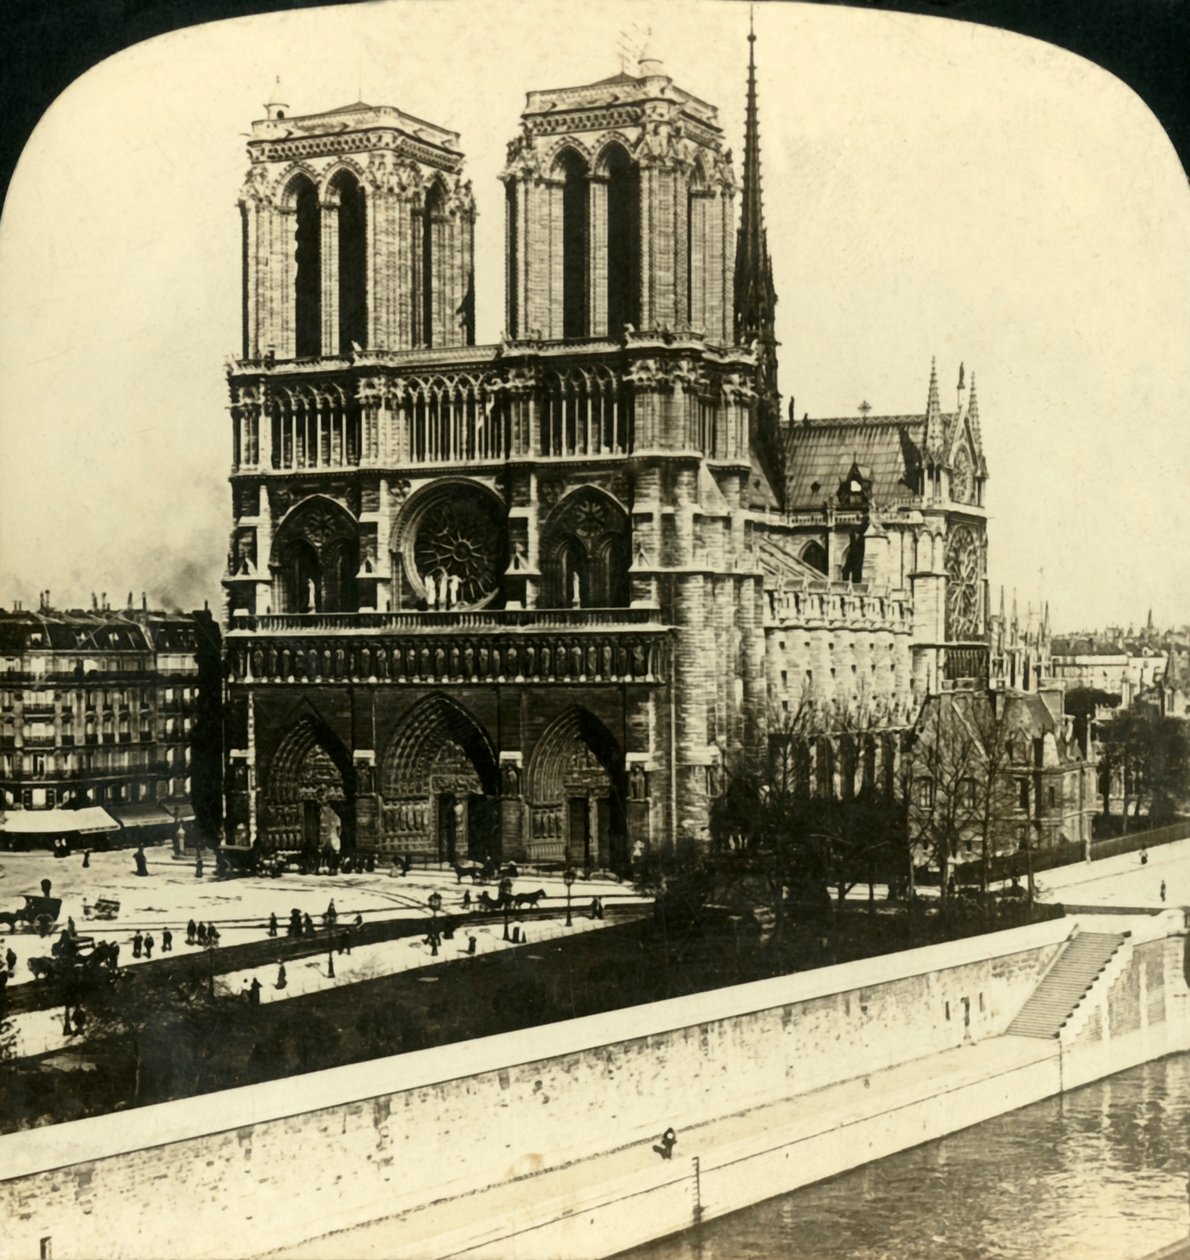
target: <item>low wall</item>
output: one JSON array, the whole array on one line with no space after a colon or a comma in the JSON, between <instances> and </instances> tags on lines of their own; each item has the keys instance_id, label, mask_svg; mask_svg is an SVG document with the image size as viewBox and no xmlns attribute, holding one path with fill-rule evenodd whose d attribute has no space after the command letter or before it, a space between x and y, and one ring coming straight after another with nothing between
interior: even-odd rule
<instances>
[{"instance_id":1,"label":"low wall","mask_svg":"<svg viewBox=\"0 0 1190 1260\"><path fill-rule=\"evenodd\" d=\"M37 1254L39 1239L51 1237L54 1256L239 1256L276 1248L644 1140L671 1124L680 1129L774 1099L789 1097L999 1034L1018 1011L1072 929L1069 921L1058 921L622 1011L0 1138L0 1211L13 1254ZM186 1231L177 1231L178 1205L185 1211Z\"/></svg>"}]
</instances>

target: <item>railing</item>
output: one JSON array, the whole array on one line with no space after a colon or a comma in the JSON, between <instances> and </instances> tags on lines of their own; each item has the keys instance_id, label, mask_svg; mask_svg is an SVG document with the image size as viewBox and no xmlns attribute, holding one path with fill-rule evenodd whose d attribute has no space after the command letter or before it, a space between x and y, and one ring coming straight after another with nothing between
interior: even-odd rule
<instances>
[{"instance_id":1,"label":"railing","mask_svg":"<svg viewBox=\"0 0 1190 1260\"><path fill-rule=\"evenodd\" d=\"M540 629L659 625L659 612L653 608L633 608L563 609L480 609L476 610L357 612L326 613L241 614L231 617L229 633L318 633L352 631L396 631L433 633L446 630L497 631L518 627Z\"/></svg>"}]
</instances>

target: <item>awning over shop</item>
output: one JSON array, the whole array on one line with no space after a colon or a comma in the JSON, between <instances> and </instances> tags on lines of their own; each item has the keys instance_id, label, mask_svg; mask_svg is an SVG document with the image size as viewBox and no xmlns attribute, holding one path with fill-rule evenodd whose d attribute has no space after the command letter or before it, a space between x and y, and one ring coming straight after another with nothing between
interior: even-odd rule
<instances>
[{"instance_id":1,"label":"awning over shop","mask_svg":"<svg viewBox=\"0 0 1190 1260\"><path fill-rule=\"evenodd\" d=\"M119 830L120 824L103 808L96 805L74 810L62 809L45 809L9 810L0 812L0 834L15 835L84 834Z\"/></svg>"},{"instance_id":2,"label":"awning over shop","mask_svg":"<svg viewBox=\"0 0 1190 1260\"><path fill-rule=\"evenodd\" d=\"M193 817L192 811L184 809L176 820L172 811L155 802L142 802L127 804L112 804L107 807L109 812L114 816L122 828L127 829L152 826L175 826L177 821L187 821Z\"/></svg>"}]
</instances>

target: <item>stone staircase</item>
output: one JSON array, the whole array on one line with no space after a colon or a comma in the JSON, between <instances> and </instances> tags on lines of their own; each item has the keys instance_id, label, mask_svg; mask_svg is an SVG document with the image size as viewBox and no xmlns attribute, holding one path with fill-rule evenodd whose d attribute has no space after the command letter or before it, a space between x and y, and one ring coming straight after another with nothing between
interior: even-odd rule
<instances>
[{"instance_id":1,"label":"stone staircase","mask_svg":"<svg viewBox=\"0 0 1190 1260\"><path fill-rule=\"evenodd\" d=\"M1079 932L1066 945L1060 955L1006 1031L1010 1035L1050 1038L1057 1037L1092 985L1125 940L1123 935L1111 933Z\"/></svg>"}]
</instances>

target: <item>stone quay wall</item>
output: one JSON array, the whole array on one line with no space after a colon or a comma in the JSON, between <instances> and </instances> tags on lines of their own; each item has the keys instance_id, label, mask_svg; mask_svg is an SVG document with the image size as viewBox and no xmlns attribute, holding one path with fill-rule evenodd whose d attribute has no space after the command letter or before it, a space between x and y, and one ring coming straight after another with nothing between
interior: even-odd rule
<instances>
[{"instance_id":1,"label":"stone quay wall","mask_svg":"<svg viewBox=\"0 0 1190 1260\"><path fill-rule=\"evenodd\" d=\"M1059 921L534 1029L7 1136L0 1139L0 1208L12 1254L35 1254L45 1238L57 1257L252 1255L647 1140L671 1124L678 1129L996 1036L1020 1009L1073 928Z\"/></svg>"}]
</instances>

